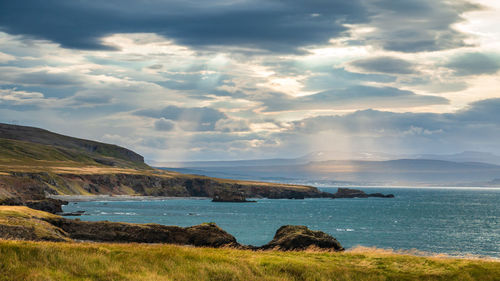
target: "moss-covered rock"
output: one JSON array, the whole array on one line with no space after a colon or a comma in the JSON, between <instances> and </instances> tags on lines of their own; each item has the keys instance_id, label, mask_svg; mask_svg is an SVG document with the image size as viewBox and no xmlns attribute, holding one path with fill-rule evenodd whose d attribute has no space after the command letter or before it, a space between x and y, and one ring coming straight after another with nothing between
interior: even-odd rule
<instances>
[{"instance_id":1,"label":"moss-covered rock","mask_svg":"<svg viewBox=\"0 0 500 281\"><path fill-rule=\"evenodd\" d=\"M339 251L343 251L344 249L338 241L333 237L321 231L314 231L305 226L284 225L278 229L272 241L260 248L263 249L292 250L304 250L310 248L318 248Z\"/></svg>"}]
</instances>

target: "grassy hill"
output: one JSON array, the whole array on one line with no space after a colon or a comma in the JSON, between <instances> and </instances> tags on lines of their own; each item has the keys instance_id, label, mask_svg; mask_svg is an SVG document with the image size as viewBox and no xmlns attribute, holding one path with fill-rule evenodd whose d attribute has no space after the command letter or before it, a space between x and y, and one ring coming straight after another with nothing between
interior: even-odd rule
<instances>
[{"instance_id":1,"label":"grassy hill","mask_svg":"<svg viewBox=\"0 0 500 281\"><path fill-rule=\"evenodd\" d=\"M133 168L146 169L150 167L145 164L142 156L130 150L119 146L65 136L37 128L13 125L0 123L0 164L37 165L61 165L61 164L73 166L78 165L88 165L109 166Z\"/></svg>"}]
</instances>

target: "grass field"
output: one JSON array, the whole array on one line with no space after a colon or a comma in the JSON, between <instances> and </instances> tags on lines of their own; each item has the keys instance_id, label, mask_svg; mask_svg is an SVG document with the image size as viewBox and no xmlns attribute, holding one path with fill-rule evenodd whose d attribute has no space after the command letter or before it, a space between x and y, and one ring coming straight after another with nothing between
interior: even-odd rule
<instances>
[{"instance_id":1,"label":"grass field","mask_svg":"<svg viewBox=\"0 0 500 281\"><path fill-rule=\"evenodd\" d=\"M500 262L492 260L462 259L443 257L426 257L398 254L387 250L360 248L345 252L324 252L312 251L300 252L256 251L231 249L198 248L192 247L161 244L123 244L83 243L73 242L63 234L61 230L43 220L58 216L22 206L0 206L0 234L13 234L0 236L10 238L21 238L30 240L69 241L67 242L43 242L0 240L0 280L187 280L191 281L204 280L482 280L500 280Z\"/></svg>"},{"instance_id":2,"label":"grass field","mask_svg":"<svg viewBox=\"0 0 500 281\"><path fill-rule=\"evenodd\" d=\"M421 257L366 250L342 253L308 252L282 252L272 251L254 252L247 250L201 248L167 245L123 244L35 242L12 241L0 240L0 280L190 280L375 280L500 280L500 263L495 261Z\"/></svg>"}]
</instances>

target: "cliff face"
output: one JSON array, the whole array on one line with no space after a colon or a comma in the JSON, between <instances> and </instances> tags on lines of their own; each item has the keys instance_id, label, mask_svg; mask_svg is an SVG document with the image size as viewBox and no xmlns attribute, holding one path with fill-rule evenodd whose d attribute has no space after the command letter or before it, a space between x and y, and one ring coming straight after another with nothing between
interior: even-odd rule
<instances>
[{"instance_id":1,"label":"cliff face","mask_svg":"<svg viewBox=\"0 0 500 281\"><path fill-rule=\"evenodd\" d=\"M116 195L131 195L195 197L213 197L217 194L223 194L227 192L241 194L247 197L288 198L323 197L324 193L313 187L301 186L290 186L266 183L259 184L255 183L231 181L227 182L212 178L189 176L169 176L137 174L69 174L35 173L23 173L15 172L9 178L19 182L30 183L22 185L21 189L27 190L31 187L36 192L28 192L39 197L45 193L52 194L87 195L107 194ZM10 190L20 190L11 184ZM36 199L26 195L24 199ZM0 176L0 184L3 177Z\"/></svg>"}]
</instances>

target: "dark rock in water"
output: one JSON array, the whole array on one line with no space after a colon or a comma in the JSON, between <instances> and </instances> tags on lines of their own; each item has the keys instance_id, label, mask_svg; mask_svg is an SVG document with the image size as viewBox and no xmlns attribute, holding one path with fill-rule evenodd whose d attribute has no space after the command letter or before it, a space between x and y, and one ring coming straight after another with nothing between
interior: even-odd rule
<instances>
[{"instance_id":1,"label":"dark rock in water","mask_svg":"<svg viewBox=\"0 0 500 281\"><path fill-rule=\"evenodd\" d=\"M368 194L369 197L373 197L388 198L393 198L396 197L392 194L389 194L385 195L381 193L371 193L373 194Z\"/></svg>"},{"instance_id":2,"label":"dark rock in water","mask_svg":"<svg viewBox=\"0 0 500 281\"><path fill-rule=\"evenodd\" d=\"M212 201L213 202L233 202L240 203L257 202L255 201L247 200L244 194L245 193L239 193L228 191L224 192L220 192L214 195Z\"/></svg>"},{"instance_id":3,"label":"dark rock in water","mask_svg":"<svg viewBox=\"0 0 500 281\"><path fill-rule=\"evenodd\" d=\"M46 221L64 231L72 239L105 242L128 242L151 243L167 243L185 245L216 247L229 246L237 247L239 245L234 237L223 230L213 223L203 224L186 228L175 226L169 226L154 224L138 224L111 222L104 221L96 222L83 221L60 218L47 218Z\"/></svg>"},{"instance_id":4,"label":"dark rock in water","mask_svg":"<svg viewBox=\"0 0 500 281\"><path fill-rule=\"evenodd\" d=\"M366 198L369 196L363 191L355 189L343 188L338 188L338 191L334 194L334 198Z\"/></svg>"},{"instance_id":5,"label":"dark rock in water","mask_svg":"<svg viewBox=\"0 0 500 281\"><path fill-rule=\"evenodd\" d=\"M383 195L385 194L379 193L368 194L361 190L345 188L338 188L338 191L332 195L332 198L363 198L374 197L389 198L393 198L394 196L393 194Z\"/></svg>"},{"instance_id":6,"label":"dark rock in water","mask_svg":"<svg viewBox=\"0 0 500 281\"><path fill-rule=\"evenodd\" d=\"M304 226L299 226L285 225L278 229L272 241L259 248L262 249L293 250L304 250L310 247L314 247L324 249L328 249L336 251L343 251L344 249L338 241L333 237L321 231L313 231Z\"/></svg>"},{"instance_id":7,"label":"dark rock in water","mask_svg":"<svg viewBox=\"0 0 500 281\"><path fill-rule=\"evenodd\" d=\"M58 215L63 216L80 216L84 214L86 212L84 211L75 211L75 212L59 213L58 214Z\"/></svg>"}]
</instances>

